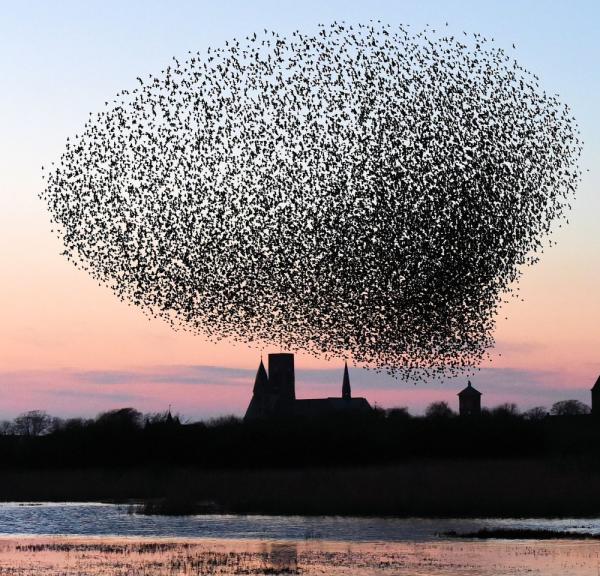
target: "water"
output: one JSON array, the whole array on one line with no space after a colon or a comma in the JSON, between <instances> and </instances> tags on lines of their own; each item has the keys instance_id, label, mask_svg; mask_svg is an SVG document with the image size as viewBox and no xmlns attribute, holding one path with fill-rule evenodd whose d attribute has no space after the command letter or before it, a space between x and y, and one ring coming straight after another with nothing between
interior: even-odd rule
<instances>
[{"instance_id":1,"label":"water","mask_svg":"<svg viewBox=\"0 0 600 576\"><path fill-rule=\"evenodd\" d=\"M428 519L364 518L240 515L147 516L129 513L129 507L125 505L78 503L0 503L0 535L56 535L194 538L254 539L271 540L303 540L308 539L355 542L364 541L407 542L440 540L440 533L449 531L470 532L485 528L527 528L600 534L600 519Z\"/></svg>"},{"instance_id":2,"label":"water","mask_svg":"<svg viewBox=\"0 0 600 576\"><path fill-rule=\"evenodd\" d=\"M441 534L448 531L470 532L485 528L525 528L600 534L600 519L409 519L203 515L184 517L143 516L129 513L127 506L103 504L36 504L0 503L0 575L25 576L44 575L88 576L179 575L289 574L347 576L417 575L438 576L598 576L600 572L600 542L587 540L497 540L479 541L448 539Z\"/></svg>"}]
</instances>

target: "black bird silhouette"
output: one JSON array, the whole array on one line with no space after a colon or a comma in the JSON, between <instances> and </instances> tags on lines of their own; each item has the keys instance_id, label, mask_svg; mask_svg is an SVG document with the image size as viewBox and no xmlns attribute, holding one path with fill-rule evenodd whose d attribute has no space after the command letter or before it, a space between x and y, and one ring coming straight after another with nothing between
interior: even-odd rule
<instances>
[{"instance_id":1,"label":"black bird silhouette","mask_svg":"<svg viewBox=\"0 0 600 576\"><path fill-rule=\"evenodd\" d=\"M58 165L49 169L43 197L64 243L66 257L147 313L214 339L227 337L261 347L269 343L331 357L347 358L413 380L470 370L481 362L492 344L495 316L506 297L514 294L522 268L537 261L553 221L564 218L580 177L578 164L581 148L574 119L559 99L540 90L535 78L479 34L459 41L427 30L417 33L372 22L352 27L340 22L321 27L315 35L296 32L287 38L266 30L179 61L133 90L120 92L117 102L89 118L82 133L71 139Z\"/></svg>"}]
</instances>

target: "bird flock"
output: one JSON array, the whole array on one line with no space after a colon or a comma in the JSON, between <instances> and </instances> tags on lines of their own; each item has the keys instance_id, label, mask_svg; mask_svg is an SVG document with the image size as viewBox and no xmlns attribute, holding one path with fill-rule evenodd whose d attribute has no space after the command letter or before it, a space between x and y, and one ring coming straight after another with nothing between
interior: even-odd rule
<instances>
[{"instance_id":1,"label":"bird flock","mask_svg":"<svg viewBox=\"0 0 600 576\"><path fill-rule=\"evenodd\" d=\"M61 158L47 170L43 197L70 260L148 314L215 340L227 338L257 346L275 346L331 358L350 358L356 363L411 380L456 374L477 367L490 351L497 312L515 288L523 268L536 261L555 222L564 221L580 177L578 128L567 106L541 88L538 79L480 33L452 35L429 28L414 34L407 25L394 27L378 22L354 25L335 22L310 33L295 32L285 37L268 30L176 60L157 75L140 78L89 118L81 133L68 140Z\"/></svg>"}]
</instances>

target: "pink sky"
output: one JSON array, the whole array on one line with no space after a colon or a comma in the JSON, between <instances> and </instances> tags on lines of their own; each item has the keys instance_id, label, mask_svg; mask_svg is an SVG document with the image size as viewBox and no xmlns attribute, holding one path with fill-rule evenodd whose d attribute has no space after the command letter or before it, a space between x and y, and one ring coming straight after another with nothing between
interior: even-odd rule
<instances>
[{"instance_id":1,"label":"pink sky","mask_svg":"<svg viewBox=\"0 0 600 576\"><path fill-rule=\"evenodd\" d=\"M40 167L59 157L66 138L79 130L91 110L98 110L110 95L134 82L139 73L160 70L170 58L264 26L285 30L338 18L327 3L301 4L286 11L231 9L216 3L209 18L152 6L140 20L138 10L119 6L119 18L104 4L74 4L69 8L24 8L16 2L0 22L0 65L10 81L0 93L0 321L0 419L33 408L60 415L93 415L102 410L130 405L145 411L163 410L170 404L186 417L195 418L228 413L242 414L248 402L260 351L224 342L214 345L195 335L173 331L161 321L149 320L137 309L122 302L60 256L61 244L51 235L48 214L37 196L43 185ZM490 12L479 2L471 5L413 3L400 11L394 3L380 3L377 15L364 3L353 3L352 16L364 20L381 15L391 21L409 21L416 26L449 20L489 33L506 46L517 43L523 65L539 73L550 92L558 92L571 105L580 125L585 146L582 164L584 175L567 225L554 236L559 245L547 250L537 265L524 271L520 299L513 299L500 313L495 334L498 345L485 369L471 377L474 385L482 391L484 406L512 400L524 408L574 397L589 402L589 389L600 373L600 179L597 168L600 145L597 97L600 84L597 72L598 50L595 9L575 11L568 7L537 10L544 24L531 29L523 2ZM353 391L382 406L407 406L416 414L431 400L446 399L456 408L456 392L466 384L466 377L416 386L356 368L351 370ZM299 355L296 360L298 397L339 395L343 365Z\"/></svg>"},{"instance_id":2,"label":"pink sky","mask_svg":"<svg viewBox=\"0 0 600 576\"><path fill-rule=\"evenodd\" d=\"M260 351L224 342L215 344L185 332L175 332L161 321L147 319L140 310L116 299L108 289L99 285L59 256L60 244L50 236L42 205L33 205L32 216L38 221L39 227L2 229L19 251L2 242L3 267L11 281L0 284L0 300L6 304L0 329L0 417L9 417L29 409L43 409L58 415L93 415L103 410L131 404L144 411L163 410L169 405L191 419L227 413L242 414L248 402ZM561 398L576 397L588 402L588 391L600 371L599 299L594 288L600 284L599 269L580 262L573 247L580 235L574 223L562 236L560 245L548 250L539 264L525 271L521 284L522 301L515 299L505 306L496 333L498 343L491 360L471 380L484 394L484 406L513 400L521 406L548 405ZM355 368L351 372L353 391L382 406L407 406L417 414L432 400L443 399L456 406L456 392L466 383L466 377L417 386ZM296 356L298 397L339 395L342 371L341 362L328 362L303 355Z\"/></svg>"}]
</instances>

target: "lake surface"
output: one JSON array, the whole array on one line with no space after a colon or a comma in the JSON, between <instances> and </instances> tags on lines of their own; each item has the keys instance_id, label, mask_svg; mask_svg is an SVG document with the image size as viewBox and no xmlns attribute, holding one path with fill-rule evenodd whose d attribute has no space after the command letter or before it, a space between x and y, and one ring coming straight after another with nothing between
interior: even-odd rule
<instances>
[{"instance_id":1,"label":"lake surface","mask_svg":"<svg viewBox=\"0 0 600 576\"><path fill-rule=\"evenodd\" d=\"M600 575L600 542L580 540L499 540L477 541L447 539L440 534L447 531L470 532L485 528L527 528L600 534L600 519L467 519L407 519L206 515L183 517L144 516L131 513L127 506L100 504L36 504L0 503L0 574L17 576L52 575L92 576L173 575L187 576L209 574L279 574L377 576L381 575L418 576L488 576L553 575L594 576Z\"/></svg>"},{"instance_id":2,"label":"lake surface","mask_svg":"<svg viewBox=\"0 0 600 576\"><path fill-rule=\"evenodd\" d=\"M146 537L292 540L375 541L397 542L406 541L439 541L440 533L450 531L471 532L484 528L527 528L600 534L600 519L420 519L321 517L241 515L147 516L131 513L131 508L125 505L78 503L0 503L0 534L7 535L139 536Z\"/></svg>"}]
</instances>

